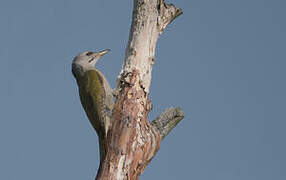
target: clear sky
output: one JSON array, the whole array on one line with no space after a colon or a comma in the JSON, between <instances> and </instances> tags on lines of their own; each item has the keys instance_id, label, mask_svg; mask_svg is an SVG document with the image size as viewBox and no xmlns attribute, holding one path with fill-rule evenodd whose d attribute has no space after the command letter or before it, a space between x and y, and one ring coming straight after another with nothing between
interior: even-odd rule
<instances>
[{"instance_id":1,"label":"clear sky","mask_svg":"<svg viewBox=\"0 0 286 180\"><path fill-rule=\"evenodd\" d=\"M151 97L154 106L149 119L153 119L164 109L173 106L182 106L187 116L169 135L162 143L159 151L142 176L142 180L157 179L172 180L176 179L201 180L286 180L286 130L286 94L286 69L286 0L170 0L170 1L183 9L184 13L169 26L160 38L156 50L156 62L153 69L153 78L151 88ZM1 0L0 7L0 56L1 60L0 71L1 92L0 106L0 180L90 180L95 178L99 159L97 137L86 117L79 100L76 83L71 74L71 62L74 56L84 50L100 50L109 48L113 50L98 63L98 68L104 73L114 88L116 78L121 68L128 37L131 20L132 1L79 0Z\"/></svg>"}]
</instances>

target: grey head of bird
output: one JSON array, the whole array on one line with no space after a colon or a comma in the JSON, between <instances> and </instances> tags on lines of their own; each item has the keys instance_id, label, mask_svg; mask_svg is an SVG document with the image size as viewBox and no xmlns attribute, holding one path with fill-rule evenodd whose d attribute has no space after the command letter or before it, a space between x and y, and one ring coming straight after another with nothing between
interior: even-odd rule
<instances>
[{"instance_id":1,"label":"grey head of bird","mask_svg":"<svg viewBox=\"0 0 286 180\"><path fill-rule=\"evenodd\" d=\"M97 52L86 51L79 54L73 59L72 66L72 72L75 77L76 78L80 78L78 77L83 76L86 71L90 70L95 69L95 65L98 60L104 55L111 50L109 49L105 49L105 50Z\"/></svg>"}]
</instances>

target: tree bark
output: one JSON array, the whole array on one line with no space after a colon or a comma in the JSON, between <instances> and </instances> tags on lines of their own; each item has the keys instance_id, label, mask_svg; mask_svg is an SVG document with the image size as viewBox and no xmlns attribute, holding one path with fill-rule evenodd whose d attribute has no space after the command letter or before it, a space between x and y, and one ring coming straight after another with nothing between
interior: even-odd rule
<instances>
[{"instance_id":1,"label":"tree bark","mask_svg":"<svg viewBox=\"0 0 286 180\"><path fill-rule=\"evenodd\" d=\"M108 131L108 134L103 141L106 154L101 158L100 167L96 179L101 180L132 180L139 179L139 177L158 150L162 139L183 119L184 115L183 111L179 108L171 108L166 110L156 119L151 124L148 120L148 114L152 107L149 97L149 93L151 78L151 72L155 59L155 49L157 40L160 35L168 24L174 20L178 16L182 14L182 10L171 4L167 4L164 0L134 0L132 23L129 37L129 41L126 50L126 55L121 72L118 77L117 96L115 107L113 111L113 123L111 127Z\"/></svg>"}]
</instances>

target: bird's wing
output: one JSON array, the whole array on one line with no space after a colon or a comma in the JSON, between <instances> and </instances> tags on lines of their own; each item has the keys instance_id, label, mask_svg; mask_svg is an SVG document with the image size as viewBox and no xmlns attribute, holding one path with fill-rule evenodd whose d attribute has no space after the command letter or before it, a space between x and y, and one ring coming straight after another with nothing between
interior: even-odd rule
<instances>
[{"instance_id":1,"label":"bird's wing","mask_svg":"<svg viewBox=\"0 0 286 180\"><path fill-rule=\"evenodd\" d=\"M104 95L106 107L106 111L111 113L112 110L114 106L114 99L113 101L114 97L112 91L113 91L110 86L107 80L102 73L98 70L96 70L100 78L100 79L105 91L104 92L105 94Z\"/></svg>"},{"instance_id":2,"label":"bird's wing","mask_svg":"<svg viewBox=\"0 0 286 180\"><path fill-rule=\"evenodd\" d=\"M91 70L86 72L85 77L84 76L85 81L84 85L79 89L80 97L81 101L87 115L91 123L96 130L99 130L100 126L102 126L103 120L105 113L106 106L104 102L105 100L105 94L104 89L102 85L103 81L99 74L96 70Z\"/></svg>"}]
</instances>

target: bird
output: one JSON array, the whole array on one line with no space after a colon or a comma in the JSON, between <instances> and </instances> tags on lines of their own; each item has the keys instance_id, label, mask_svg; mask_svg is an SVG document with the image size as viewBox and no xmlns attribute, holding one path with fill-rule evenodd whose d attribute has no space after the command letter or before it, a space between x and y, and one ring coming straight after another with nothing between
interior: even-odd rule
<instances>
[{"instance_id":1,"label":"bird","mask_svg":"<svg viewBox=\"0 0 286 180\"><path fill-rule=\"evenodd\" d=\"M96 69L95 65L100 58L108 52L110 51L110 49L106 49L98 52L86 51L79 54L73 59L72 64L72 73L76 80L78 86L80 99L81 103L90 122L97 133L99 138L100 150L100 156L104 156L104 140L107 134L110 129L112 122L112 112L114 105L113 95L113 91L103 73Z\"/></svg>"}]
</instances>

